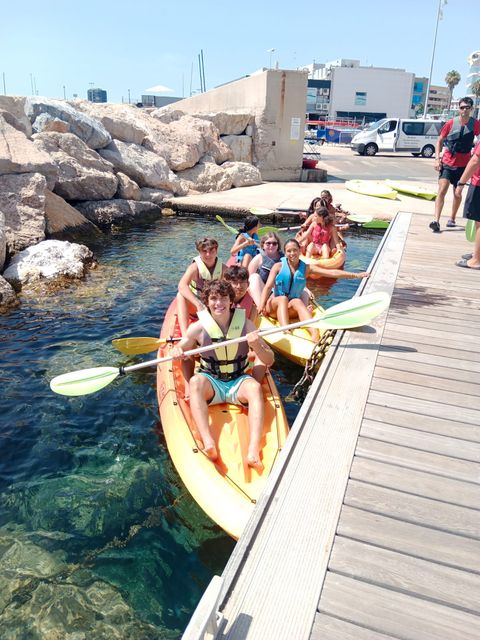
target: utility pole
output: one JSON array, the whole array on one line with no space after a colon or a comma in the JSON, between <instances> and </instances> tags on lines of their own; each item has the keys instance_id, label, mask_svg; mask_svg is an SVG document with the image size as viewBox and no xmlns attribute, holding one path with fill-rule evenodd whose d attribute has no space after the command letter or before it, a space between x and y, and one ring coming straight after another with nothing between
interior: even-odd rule
<instances>
[{"instance_id":1,"label":"utility pole","mask_svg":"<svg viewBox=\"0 0 480 640\"><path fill-rule=\"evenodd\" d=\"M7 95L6 90L6 85L5 72L3 72L3 83L4 95Z\"/></svg>"},{"instance_id":2,"label":"utility pole","mask_svg":"<svg viewBox=\"0 0 480 640\"><path fill-rule=\"evenodd\" d=\"M128 89L128 104L132 103L131 102L130 95L130 89Z\"/></svg>"},{"instance_id":3,"label":"utility pole","mask_svg":"<svg viewBox=\"0 0 480 640\"><path fill-rule=\"evenodd\" d=\"M66 100L66 88L64 84L63 86L63 90L64 100Z\"/></svg>"},{"instance_id":4,"label":"utility pole","mask_svg":"<svg viewBox=\"0 0 480 640\"><path fill-rule=\"evenodd\" d=\"M429 94L430 89L433 70L435 53L438 28L439 22L442 18L442 5L446 4L446 0L439 0L438 7L436 23L434 39L431 59L430 72L428 81L426 94L424 108L423 117L425 118L427 113Z\"/></svg>"}]
</instances>

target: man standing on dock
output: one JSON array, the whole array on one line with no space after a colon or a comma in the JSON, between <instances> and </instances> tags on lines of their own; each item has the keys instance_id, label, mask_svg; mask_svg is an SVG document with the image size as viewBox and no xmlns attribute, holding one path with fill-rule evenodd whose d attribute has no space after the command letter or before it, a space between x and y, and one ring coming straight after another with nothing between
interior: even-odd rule
<instances>
[{"instance_id":1,"label":"man standing on dock","mask_svg":"<svg viewBox=\"0 0 480 640\"><path fill-rule=\"evenodd\" d=\"M460 199L463 188L471 177L471 181L464 206L464 217L475 222L475 230L474 249L472 254L466 254L456 264L461 267L480 270L480 141L476 146L473 154L461 177L457 184L456 193Z\"/></svg>"},{"instance_id":2,"label":"man standing on dock","mask_svg":"<svg viewBox=\"0 0 480 640\"><path fill-rule=\"evenodd\" d=\"M455 228L457 212L461 202L461 195L457 195L456 188L462 174L470 159L475 139L480 133L480 121L470 116L473 106L473 101L469 96L459 100L459 116L449 120L443 127L437 141L435 153L435 170L439 171L439 184L435 207L435 218L428 226L436 233L440 232L440 219L445 199L450 183L453 187L454 193L451 215L445 226ZM445 148L442 155L442 148L445 143Z\"/></svg>"}]
</instances>

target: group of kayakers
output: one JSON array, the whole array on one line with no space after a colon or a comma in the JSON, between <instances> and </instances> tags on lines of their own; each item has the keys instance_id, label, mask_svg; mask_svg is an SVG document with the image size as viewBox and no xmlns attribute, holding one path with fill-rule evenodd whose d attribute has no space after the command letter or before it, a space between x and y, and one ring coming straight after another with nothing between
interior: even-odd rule
<instances>
[{"instance_id":1,"label":"group of kayakers","mask_svg":"<svg viewBox=\"0 0 480 640\"><path fill-rule=\"evenodd\" d=\"M182 371L187 384L191 412L202 438L204 454L214 462L219 454L208 423L208 405L228 402L247 406L250 435L246 464L259 470L263 468L260 455L260 443L264 419L264 404L261 383L267 367L273 366L274 355L267 343L259 336L254 323L260 313L277 319L282 326L288 325L291 318L307 320L313 316L306 285L309 274L332 278L361 278L369 276L366 272L357 273L336 269L328 269L301 261L301 245L298 239L292 238L286 241L282 250L279 236L272 230L259 237L259 220L254 216L247 216L231 250L237 253L237 263L229 268L218 259L218 242L212 238L203 238L196 241L197 254L179 282L177 298L178 321L182 337L171 353L177 358L182 358ZM247 339L202 354L196 370L193 360L183 356L184 350L241 337ZM319 223L318 207L313 203L310 222L307 217L304 233L312 234L311 226ZM318 330L314 326L309 328L313 340L318 341ZM320 206L330 215L324 201ZM337 246L341 242L331 233ZM195 315L199 320L190 324Z\"/></svg>"}]
</instances>

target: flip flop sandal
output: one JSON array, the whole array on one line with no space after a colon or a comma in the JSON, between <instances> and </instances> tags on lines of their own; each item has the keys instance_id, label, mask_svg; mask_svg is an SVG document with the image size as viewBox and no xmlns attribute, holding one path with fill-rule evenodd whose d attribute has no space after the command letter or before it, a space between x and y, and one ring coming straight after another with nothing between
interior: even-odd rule
<instances>
[{"instance_id":1,"label":"flip flop sandal","mask_svg":"<svg viewBox=\"0 0 480 640\"><path fill-rule=\"evenodd\" d=\"M456 265L457 266L474 270L480 270L480 266L474 267L469 266L466 259L461 259L463 260L460 260L455 263Z\"/></svg>"}]
</instances>

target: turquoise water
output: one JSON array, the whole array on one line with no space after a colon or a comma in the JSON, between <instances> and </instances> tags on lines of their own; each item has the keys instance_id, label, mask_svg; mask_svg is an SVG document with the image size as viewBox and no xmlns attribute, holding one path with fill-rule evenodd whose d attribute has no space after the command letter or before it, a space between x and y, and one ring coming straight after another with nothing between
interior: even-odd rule
<instances>
[{"instance_id":1,"label":"turquoise water","mask_svg":"<svg viewBox=\"0 0 480 640\"><path fill-rule=\"evenodd\" d=\"M189 259L195 255L194 240L203 235L218 237L222 247L221 256L225 257L234 238L216 223L197 219L168 218L121 234L108 236L93 248L100 265L86 279L45 298L23 297L21 306L0 318L2 413L0 436L0 623L4 639L62 637L79 632L78 638L178 638L212 574L221 573L235 544L205 516L186 493L168 457L159 422L153 369L145 369L120 379L94 395L74 398L59 397L49 390L49 380L62 372L105 365L119 366L128 360L111 347L112 338L130 335L157 336L165 312ZM347 268L363 271L368 265L381 235L350 235ZM352 296L359 282L347 280L313 286L319 302L327 306ZM275 378L282 394L286 397L302 371L280 359ZM293 402L286 404L288 419L293 422L299 406Z\"/></svg>"}]
</instances>

